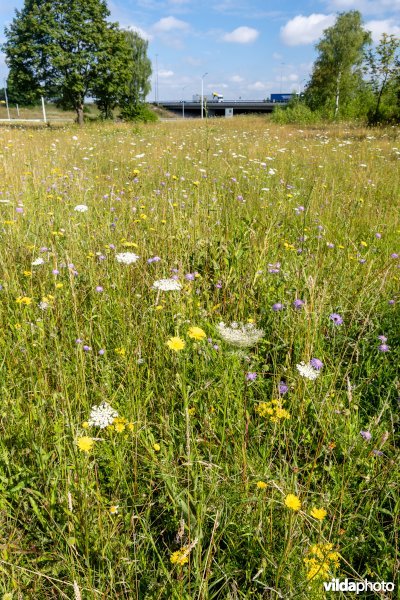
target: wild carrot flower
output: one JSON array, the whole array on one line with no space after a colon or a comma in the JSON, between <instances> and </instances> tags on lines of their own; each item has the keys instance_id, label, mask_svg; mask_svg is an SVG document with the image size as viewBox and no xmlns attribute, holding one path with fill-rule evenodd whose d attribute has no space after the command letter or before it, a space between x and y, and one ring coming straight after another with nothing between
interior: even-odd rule
<instances>
[{"instance_id":1,"label":"wild carrot flower","mask_svg":"<svg viewBox=\"0 0 400 600\"><path fill-rule=\"evenodd\" d=\"M139 256L134 253L130 252L124 252L115 255L117 261L120 263L128 265L135 263L139 258Z\"/></svg>"},{"instance_id":2,"label":"wild carrot flower","mask_svg":"<svg viewBox=\"0 0 400 600\"><path fill-rule=\"evenodd\" d=\"M90 417L88 421L89 425L97 427L103 429L113 424L115 418L118 417L118 413L106 402L104 402L99 405L94 405L91 410Z\"/></svg>"},{"instance_id":3,"label":"wild carrot flower","mask_svg":"<svg viewBox=\"0 0 400 600\"><path fill-rule=\"evenodd\" d=\"M177 281L171 278L166 278L168 279L161 279L154 282L152 287L155 289L162 291L180 291L182 288L181 284Z\"/></svg>"},{"instance_id":4,"label":"wild carrot flower","mask_svg":"<svg viewBox=\"0 0 400 600\"><path fill-rule=\"evenodd\" d=\"M317 370L310 364L305 364L302 360L302 362L296 365L296 367L302 377L311 380L315 380L320 374L319 370Z\"/></svg>"},{"instance_id":5,"label":"wild carrot flower","mask_svg":"<svg viewBox=\"0 0 400 600\"><path fill-rule=\"evenodd\" d=\"M287 507L292 510L296 512L300 510L301 506L301 502L297 496L293 494L288 494L285 499L284 502Z\"/></svg>"},{"instance_id":6,"label":"wild carrot flower","mask_svg":"<svg viewBox=\"0 0 400 600\"><path fill-rule=\"evenodd\" d=\"M254 346L264 335L264 331L261 329L257 329L254 324L250 323L244 324L235 322L228 326L227 327L222 321L217 327L222 338L228 343L234 346L242 348Z\"/></svg>"}]
</instances>

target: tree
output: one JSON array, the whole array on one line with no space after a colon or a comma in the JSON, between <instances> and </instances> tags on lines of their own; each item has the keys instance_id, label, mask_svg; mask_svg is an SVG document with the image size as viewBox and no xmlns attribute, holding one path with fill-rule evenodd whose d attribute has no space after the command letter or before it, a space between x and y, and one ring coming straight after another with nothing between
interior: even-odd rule
<instances>
[{"instance_id":1,"label":"tree","mask_svg":"<svg viewBox=\"0 0 400 600\"><path fill-rule=\"evenodd\" d=\"M381 118L380 111L382 100L387 92L391 92L394 100L396 95L396 89L400 75L400 58L398 54L400 47L400 39L394 36L384 33L379 43L374 50L369 50L366 56L366 71L369 77L369 81L375 95L375 106L371 116L371 121L375 123Z\"/></svg>"},{"instance_id":2,"label":"tree","mask_svg":"<svg viewBox=\"0 0 400 600\"><path fill-rule=\"evenodd\" d=\"M123 117L131 118L141 111L141 106L144 102L151 88L150 80L152 73L152 69L151 62L147 55L148 41L143 39L136 31L128 30L124 30L123 33L128 46L133 67L129 78L121 91L120 100L121 113Z\"/></svg>"},{"instance_id":3,"label":"tree","mask_svg":"<svg viewBox=\"0 0 400 600\"><path fill-rule=\"evenodd\" d=\"M78 124L83 124L83 109L85 98L108 86L110 96L126 82L132 65L127 45L123 35L119 30L117 24L108 22L109 13L105 0L25 0L24 8L20 11L16 11L16 16L10 26L5 31L7 40L3 47L10 70L10 82L14 94L19 93L37 100L40 95L56 101L62 106L76 110ZM109 85L110 73L113 85ZM114 82L118 76L119 86Z\"/></svg>"},{"instance_id":4,"label":"tree","mask_svg":"<svg viewBox=\"0 0 400 600\"><path fill-rule=\"evenodd\" d=\"M371 42L371 35L363 29L361 15L357 10L338 14L335 24L324 31L323 36L316 46L319 55L314 64L311 80L306 89L306 100L311 108L327 108L333 111L336 118L342 105L352 97L362 81L361 65L363 60L365 46Z\"/></svg>"}]
</instances>

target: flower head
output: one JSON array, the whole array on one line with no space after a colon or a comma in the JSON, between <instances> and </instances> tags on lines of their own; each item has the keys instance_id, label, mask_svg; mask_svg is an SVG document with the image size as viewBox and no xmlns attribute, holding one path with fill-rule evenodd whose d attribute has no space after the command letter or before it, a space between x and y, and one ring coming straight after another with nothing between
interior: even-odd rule
<instances>
[{"instance_id":1,"label":"flower head","mask_svg":"<svg viewBox=\"0 0 400 600\"><path fill-rule=\"evenodd\" d=\"M228 343L237 347L244 348L254 346L264 335L264 331L261 329L257 329L254 324L248 323L244 325L241 323L232 323L227 327L222 321L217 327L222 338Z\"/></svg>"},{"instance_id":2,"label":"flower head","mask_svg":"<svg viewBox=\"0 0 400 600\"><path fill-rule=\"evenodd\" d=\"M313 517L318 520L323 520L327 514L327 511L323 508L315 508L315 507L311 510L310 515Z\"/></svg>"},{"instance_id":3,"label":"flower head","mask_svg":"<svg viewBox=\"0 0 400 600\"><path fill-rule=\"evenodd\" d=\"M103 429L113 424L115 418L118 417L118 413L106 402L104 402L99 405L94 405L91 410L90 417L88 421L89 425L97 427Z\"/></svg>"},{"instance_id":4,"label":"flower head","mask_svg":"<svg viewBox=\"0 0 400 600\"><path fill-rule=\"evenodd\" d=\"M134 253L130 252L124 252L115 255L117 261L120 263L129 265L135 263L139 258L139 256Z\"/></svg>"},{"instance_id":5,"label":"flower head","mask_svg":"<svg viewBox=\"0 0 400 600\"><path fill-rule=\"evenodd\" d=\"M183 340L179 337L171 337L166 343L170 349L176 352L178 352L184 349L186 345L184 340Z\"/></svg>"},{"instance_id":6,"label":"flower head","mask_svg":"<svg viewBox=\"0 0 400 600\"><path fill-rule=\"evenodd\" d=\"M269 486L266 485L268 484L263 481L258 481L256 485L257 487L257 488L261 489L265 489Z\"/></svg>"},{"instance_id":7,"label":"flower head","mask_svg":"<svg viewBox=\"0 0 400 600\"><path fill-rule=\"evenodd\" d=\"M318 371L322 369L323 367L323 363L320 359L316 358L312 358L310 362L310 365L315 369Z\"/></svg>"},{"instance_id":8,"label":"flower head","mask_svg":"<svg viewBox=\"0 0 400 600\"><path fill-rule=\"evenodd\" d=\"M75 206L74 211L83 213L84 212L88 211L88 206L83 204Z\"/></svg>"},{"instance_id":9,"label":"flower head","mask_svg":"<svg viewBox=\"0 0 400 600\"><path fill-rule=\"evenodd\" d=\"M189 338L194 339L198 341L202 340L206 338L206 334L203 329L199 327L193 326L189 328L188 333Z\"/></svg>"},{"instance_id":10,"label":"flower head","mask_svg":"<svg viewBox=\"0 0 400 600\"><path fill-rule=\"evenodd\" d=\"M372 438L372 433L371 435L370 431L366 430L367 431L360 431L360 434L363 439L367 441L370 441Z\"/></svg>"},{"instance_id":11,"label":"flower head","mask_svg":"<svg viewBox=\"0 0 400 600\"><path fill-rule=\"evenodd\" d=\"M152 288L155 289L162 291L180 291L182 288L181 284L177 281L171 278L166 278L168 279L161 279L154 282Z\"/></svg>"},{"instance_id":12,"label":"flower head","mask_svg":"<svg viewBox=\"0 0 400 600\"><path fill-rule=\"evenodd\" d=\"M302 361L301 363L296 365L297 369L302 377L310 380L314 380L320 375L320 371L315 369L311 364L306 364Z\"/></svg>"},{"instance_id":13,"label":"flower head","mask_svg":"<svg viewBox=\"0 0 400 600\"><path fill-rule=\"evenodd\" d=\"M84 437L79 437L77 441L77 445L80 451L87 453L89 453L92 448L93 448L94 442L93 438L86 436L82 436Z\"/></svg>"},{"instance_id":14,"label":"flower head","mask_svg":"<svg viewBox=\"0 0 400 600\"><path fill-rule=\"evenodd\" d=\"M300 510L301 506L301 502L299 498L296 495L292 494L288 494L286 497L284 502L287 507L296 512Z\"/></svg>"},{"instance_id":15,"label":"flower head","mask_svg":"<svg viewBox=\"0 0 400 600\"><path fill-rule=\"evenodd\" d=\"M342 325L343 323L343 319L341 315L337 313L331 313L329 317L333 322L336 326Z\"/></svg>"}]
</instances>

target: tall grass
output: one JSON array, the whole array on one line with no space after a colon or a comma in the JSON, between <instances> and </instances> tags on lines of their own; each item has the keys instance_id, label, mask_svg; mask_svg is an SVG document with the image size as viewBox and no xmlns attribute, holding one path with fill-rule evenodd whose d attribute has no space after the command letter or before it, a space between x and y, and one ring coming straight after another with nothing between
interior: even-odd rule
<instances>
[{"instance_id":1,"label":"tall grass","mask_svg":"<svg viewBox=\"0 0 400 600\"><path fill-rule=\"evenodd\" d=\"M82 130L0 130L1 174L0 203L1 417L0 456L1 591L5 598L164 599L201 600L300 598L320 600L325 597L320 576L398 582L399 472L395 432L398 425L400 302L399 131L326 128L310 130L276 126L262 118L152 124L148 126L93 124ZM254 347L238 349L220 338L219 322L252 323L265 334ZM87 425L92 408L106 401L123 419L104 429ZM303 378L296 365L316 358L323 363L315 380ZM156 291L153 281L175 276L182 286L180 291ZM133 265L118 263L116 254L132 251L141 257ZM315 545L323 555L314 574L308 561ZM185 341L184 349L174 351L166 343L174 336ZM270 419L273 406L285 409L291 417ZM207 337L196 340L188 335L192 326L201 328ZM94 446L85 453L77 445L86 437ZM322 520L310 515L315 508L327 511ZM344 323L336 325L331 314L339 314ZM290 493L300 501L300 509L290 501ZM77 204L89 207L85 213L74 210Z\"/></svg>"}]
</instances>

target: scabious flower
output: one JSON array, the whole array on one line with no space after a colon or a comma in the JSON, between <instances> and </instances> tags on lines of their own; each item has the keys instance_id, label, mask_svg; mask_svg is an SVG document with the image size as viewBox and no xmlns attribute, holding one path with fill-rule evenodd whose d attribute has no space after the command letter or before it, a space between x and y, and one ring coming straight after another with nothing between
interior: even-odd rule
<instances>
[{"instance_id":1,"label":"scabious flower","mask_svg":"<svg viewBox=\"0 0 400 600\"><path fill-rule=\"evenodd\" d=\"M283 395L287 393L289 389L289 388L285 382L281 381L278 386L278 390L280 395Z\"/></svg>"},{"instance_id":2,"label":"scabious flower","mask_svg":"<svg viewBox=\"0 0 400 600\"><path fill-rule=\"evenodd\" d=\"M118 413L106 402L104 402L99 405L94 405L91 410L90 417L88 421L89 426L94 426L103 429L114 423L114 419L118 417Z\"/></svg>"},{"instance_id":3,"label":"scabious flower","mask_svg":"<svg viewBox=\"0 0 400 600\"><path fill-rule=\"evenodd\" d=\"M310 365L315 369L318 371L322 369L323 367L323 363L320 359L316 358L312 358L310 361Z\"/></svg>"},{"instance_id":4,"label":"scabious flower","mask_svg":"<svg viewBox=\"0 0 400 600\"><path fill-rule=\"evenodd\" d=\"M327 514L327 511L323 508L315 508L315 507L311 510L310 514L312 517L318 520L323 520Z\"/></svg>"},{"instance_id":5,"label":"scabious flower","mask_svg":"<svg viewBox=\"0 0 400 600\"><path fill-rule=\"evenodd\" d=\"M75 206L74 211L83 213L84 212L88 211L88 206L83 204Z\"/></svg>"},{"instance_id":6,"label":"scabious flower","mask_svg":"<svg viewBox=\"0 0 400 600\"><path fill-rule=\"evenodd\" d=\"M372 439L372 433L371 435L370 431L366 430L367 431L360 431L360 434L364 440L369 441Z\"/></svg>"},{"instance_id":7,"label":"scabious flower","mask_svg":"<svg viewBox=\"0 0 400 600\"><path fill-rule=\"evenodd\" d=\"M206 334L203 329L199 327L193 326L189 328L188 332L188 336L192 339L194 339L198 341L202 340L206 338Z\"/></svg>"},{"instance_id":8,"label":"scabious flower","mask_svg":"<svg viewBox=\"0 0 400 600\"><path fill-rule=\"evenodd\" d=\"M336 313L332 313L329 317L333 322L336 326L342 325L343 323L343 319L340 314Z\"/></svg>"},{"instance_id":9,"label":"scabious flower","mask_svg":"<svg viewBox=\"0 0 400 600\"><path fill-rule=\"evenodd\" d=\"M295 309L299 309L303 307L305 303L303 300L299 299L295 299L293 302L293 306Z\"/></svg>"},{"instance_id":10,"label":"scabious flower","mask_svg":"<svg viewBox=\"0 0 400 600\"><path fill-rule=\"evenodd\" d=\"M183 340L179 337L171 337L166 343L170 349L176 352L178 352L184 349L186 345L184 340Z\"/></svg>"},{"instance_id":11,"label":"scabious flower","mask_svg":"<svg viewBox=\"0 0 400 600\"><path fill-rule=\"evenodd\" d=\"M124 253L119 253L115 255L116 259L119 263L125 264L127 265L135 263L139 258L139 256L134 253L130 252L122 252Z\"/></svg>"},{"instance_id":12,"label":"scabious flower","mask_svg":"<svg viewBox=\"0 0 400 600\"><path fill-rule=\"evenodd\" d=\"M296 495L292 494L288 494L285 499L284 502L287 507L292 510L296 512L300 510L301 506L301 502L299 498Z\"/></svg>"},{"instance_id":13,"label":"scabious flower","mask_svg":"<svg viewBox=\"0 0 400 600\"><path fill-rule=\"evenodd\" d=\"M381 352L389 352L390 350L390 348L386 343L382 343L382 344L378 346L378 350Z\"/></svg>"},{"instance_id":14,"label":"scabious flower","mask_svg":"<svg viewBox=\"0 0 400 600\"><path fill-rule=\"evenodd\" d=\"M94 442L93 438L86 436L82 436L84 437L79 437L77 440L77 445L80 451L87 453L89 453L92 448L93 448Z\"/></svg>"},{"instance_id":15,"label":"scabious flower","mask_svg":"<svg viewBox=\"0 0 400 600\"><path fill-rule=\"evenodd\" d=\"M245 377L247 381L252 381L256 380L257 376L257 373L255 372L248 372Z\"/></svg>"},{"instance_id":16,"label":"scabious flower","mask_svg":"<svg viewBox=\"0 0 400 600\"><path fill-rule=\"evenodd\" d=\"M261 329L257 329L254 324L250 323L245 324L233 322L230 326L226 326L223 322L220 322L217 327L219 333L223 340L232 345L240 348L253 347L264 335L264 331Z\"/></svg>"},{"instance_id":17,"label":"scabious flower","mask_svg":"<svg viewBox=\"0 0 400 600\"><path fill-rule=\"evenodd\" d=\"M152 288L155 289L162 291L180 291L182 288L181 284L177 281L176 280L171 278L166 278L168 279L161 279L154 282Z\"/></svg>"},{"instance_id":18,"label":"scabious flower","mask_svg":"<svg viewBox=\"0 0 400 600\"><path fill-rule=\"evenodd\" d=\"M296 367L302 377L311 380L315 380L320 374L319 370L317 370L310 364L305 364L303 360L301 363L296 365Z\"/></svg>"},{"instance_id":19,"label":"scabious flower","mask_svg":"<svg viewBox=\"0 0 400 600\"><path fill-rule=\"evenodd\" d=\"M284 309L284 305L280 303L276 303L272 305L272 310L276 312L280 311Z\"/></svg>"}]
</instances>

